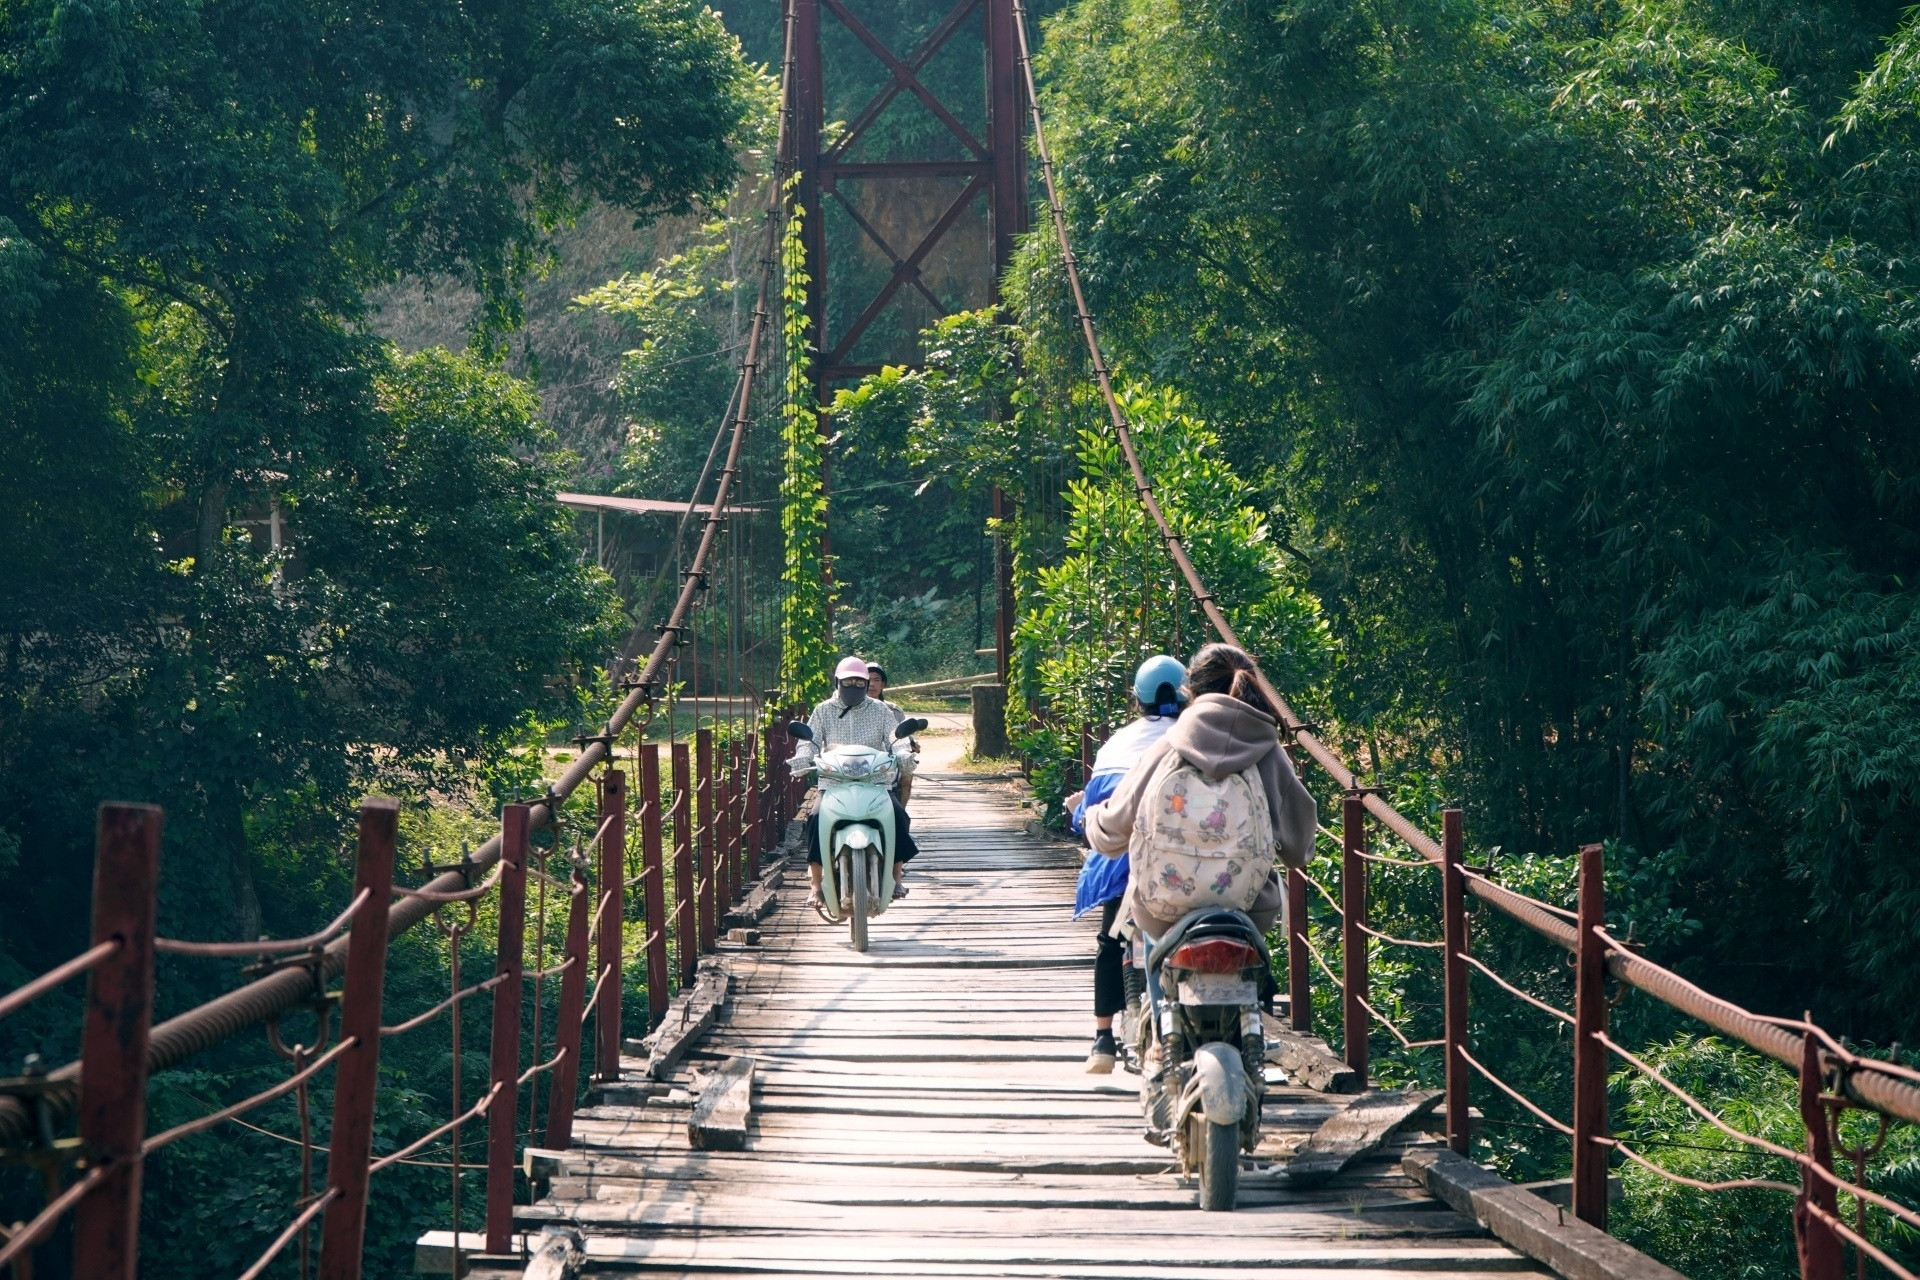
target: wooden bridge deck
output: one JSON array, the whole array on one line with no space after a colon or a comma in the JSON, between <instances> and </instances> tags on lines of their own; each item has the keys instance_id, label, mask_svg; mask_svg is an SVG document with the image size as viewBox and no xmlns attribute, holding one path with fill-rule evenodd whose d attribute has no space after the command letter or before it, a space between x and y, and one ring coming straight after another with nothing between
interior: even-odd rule
<instances>
[{"instance_id":1,"label":"wooden bridge deck","mask_svg":"<svg viewBox=\"0 0 1920 1280\"><path fill-rule=\"evenodd\" d=\"M1281 1278L1333 1270L1350 1277L1540 1274L1537 1267L1412 1185L1389 1149L1317 1190L1289 1190L1276 1165L1244 1173L1239 1211L1230 1216L1198 1212L1194 1187L1171 1174L1168 1154L1142 1140L1134 1076L1082 1073L1090 1026L1092 920L1070 921L1076 861L1071 850L1026 836L1021 811L1004 783L930 769L921 776L913 802L923 853L914 868L912 896L873 923L871 952L863 957L804 908L795 871L756 948L729 952L736 992L722 1021L676 1077L679 1095L583 1110L573 1151L540 1201L518 1212L528 1231L554 1220L576 1223L588 1238L589 1274L637 1271L690 1276L989 1276ZM686 1085L725 1054L749 1054L759 1062L748 1151L696 1152L688 1143ZM1282 1085L1269 1089L1261 1159L1284 1156L1345 1101Z\"/></svg>"}]
</instances>

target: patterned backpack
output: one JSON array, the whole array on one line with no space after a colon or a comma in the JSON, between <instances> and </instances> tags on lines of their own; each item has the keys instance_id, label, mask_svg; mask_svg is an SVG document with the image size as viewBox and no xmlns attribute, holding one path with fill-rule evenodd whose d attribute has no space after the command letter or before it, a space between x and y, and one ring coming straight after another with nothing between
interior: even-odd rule
<instances>
[{"instance_id":1,"label":"patterned backpack","mask_svg":"<svg viewBox=\"0 0 1920 1280\"><path fill-rule=\"evenodd\" d=\"M1210 779L1176 753L1168 753L1140 800L1135 825L1133 881L1138 902L1155 917L1171 921L1202 907L1250 908L1267 881L1275 863L1276 844L1266 792L1255 768Z\"/></svg>"}]
</instances>

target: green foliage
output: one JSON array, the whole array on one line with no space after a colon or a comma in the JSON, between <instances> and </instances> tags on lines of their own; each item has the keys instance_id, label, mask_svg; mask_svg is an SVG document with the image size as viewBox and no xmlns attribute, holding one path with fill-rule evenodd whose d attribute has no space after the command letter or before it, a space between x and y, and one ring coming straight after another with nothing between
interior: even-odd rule
<instances>
[{"instance_id":1,"label":"green foliage","mask_svg":"<svg viewBox=\"0 0 1920 1280\"><path fill-rule=\"evenodd\" d=\"M519 288L547 259L549 234L599 201L639 218L686 211L729 188L752 81L716 15L684 0L572 0L469 13L395 3L348 11L292 0L235 10L172 3L78 9L31 0L0 6L0 459L11 494L0 528L0 799L9 815L0 834L0 980L39 970L78 951L88 916L93 807L104 798L139 799L166 806L159 929L188 938L302 934L332 916L347 898L352 805L374 788L483 812L531 771L522 734L570 717L620 622L607 578L583 564L553 490L569 462L536 417L536 395L490 359L520 314ZM284 1221L285 1145L228 1126L193 1139L148 1167L165 1257L184 1274L241 1266ZM472 355L397 353L368 330L367 289L406 277L457 281L480 294ZM283 1070L258 1040L235 1040L159 1081L155 1114L180 1115ZM58 1063L73 1051L77 990L57 993L0 1027L0 1071L33 1050ZM389 1060L395 1137L445 1113L444 1071L396 1045ZM402 1170L373 1227L380 1267L401 1270L406 1238L436 1208ZM169 959L157 984L163 1018L235 985L231 966ZM401 945L390 970L396 994L444 988L445 949ZM17 1168L0 1178L0 1218L17 1219L36 1191Z\"/></svg>"},{"instance_id":2,"label":"green foliage","mask_svg":"<svg viewBox=\"0 0 1920 1280\"><path fill-rule=\"evenodd\" d=\"M1914 25L1881 3L1723 4L1713 0L1535 6L1507 1L1173 5L1169 0L1081 0L1053 19L1042 54L1043 96L1090 301L1116 367L1179 389L1257 496L1279 542L1299 549L1342 660L1326 704L1341 744L1387 779L1438 771L1480 842L1528 852L1610 836L1684 917L1766 919L1770 927L1675 936L1665 960L1697 959L1714 989L1788 1013L1808 1007L1890 1038L1912 1030L1909 939L1890 922L1912 911L1908 879L1885 858L1915 813L1894 730L1877 752L1871 727L1912 718L1897 652L1920 549L1920 443L1912 431L1916 337ZM1028 249L1015 297L1050 301L1026 327L1056 369L1072 369L1072 334L1051 255ZM1791 607L1782 543L1801 578L1826 580L1805 627L1768 617Z\"/></svg>"},{"instance_id":3,"label":"green foliage","mask_svg":"<svg viewBox=\"0 0 1920 1280\"><path fill-rule=\"evenodd\" d=\"M828 694L835 653L829 631L828 611L832 606L832 592L826 580L823 547L827 510L822 471L823 447L814 400L813 349L806 306L808 272L801 229L807 211L793 204L781 241L782 337L786 352L782 436L785 452L780 492L783 551L780 684L788 700L807 705Z\"/></svg>"}]
</instances>

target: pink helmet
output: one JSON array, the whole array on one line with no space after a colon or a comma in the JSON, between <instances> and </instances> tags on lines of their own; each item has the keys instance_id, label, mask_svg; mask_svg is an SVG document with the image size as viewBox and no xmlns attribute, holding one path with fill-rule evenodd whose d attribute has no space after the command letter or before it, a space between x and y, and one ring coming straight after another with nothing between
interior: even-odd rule
<instances>
[{"instance_id":1,"label":"pink helmet","mask_svg":"<svg viewBox=\"0 0 1920 1280\"><path fill-rule=\"evenodd\" d=\"M865 660L850 656L840 660L834 671L834 680L836 684L849 679L867 681L871 677Z\"/></svg>"}]
</instances>

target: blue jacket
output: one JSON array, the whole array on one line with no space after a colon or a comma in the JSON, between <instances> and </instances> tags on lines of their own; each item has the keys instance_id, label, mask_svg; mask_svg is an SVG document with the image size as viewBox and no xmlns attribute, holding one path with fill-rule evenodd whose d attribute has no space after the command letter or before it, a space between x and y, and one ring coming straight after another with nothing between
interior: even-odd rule
<instances>
[{"instance_id":1,"label":"blue jacket","mask_svg":"<svg viewBox=\"0 0 1920 1280\"><path fill-rule=\"evenodd\" d=\"M1081 802L1070 814L1071 830L1083 835L1086 810L1101 803L1116 790L1132 767L1175 724L1175 717L1140 717L1114 733L1099 750ZM1128 882L1128 859L1092 856L1085 859L1076 888L1075 918L1123 895Z\"/></svg>"}]
</instances>

